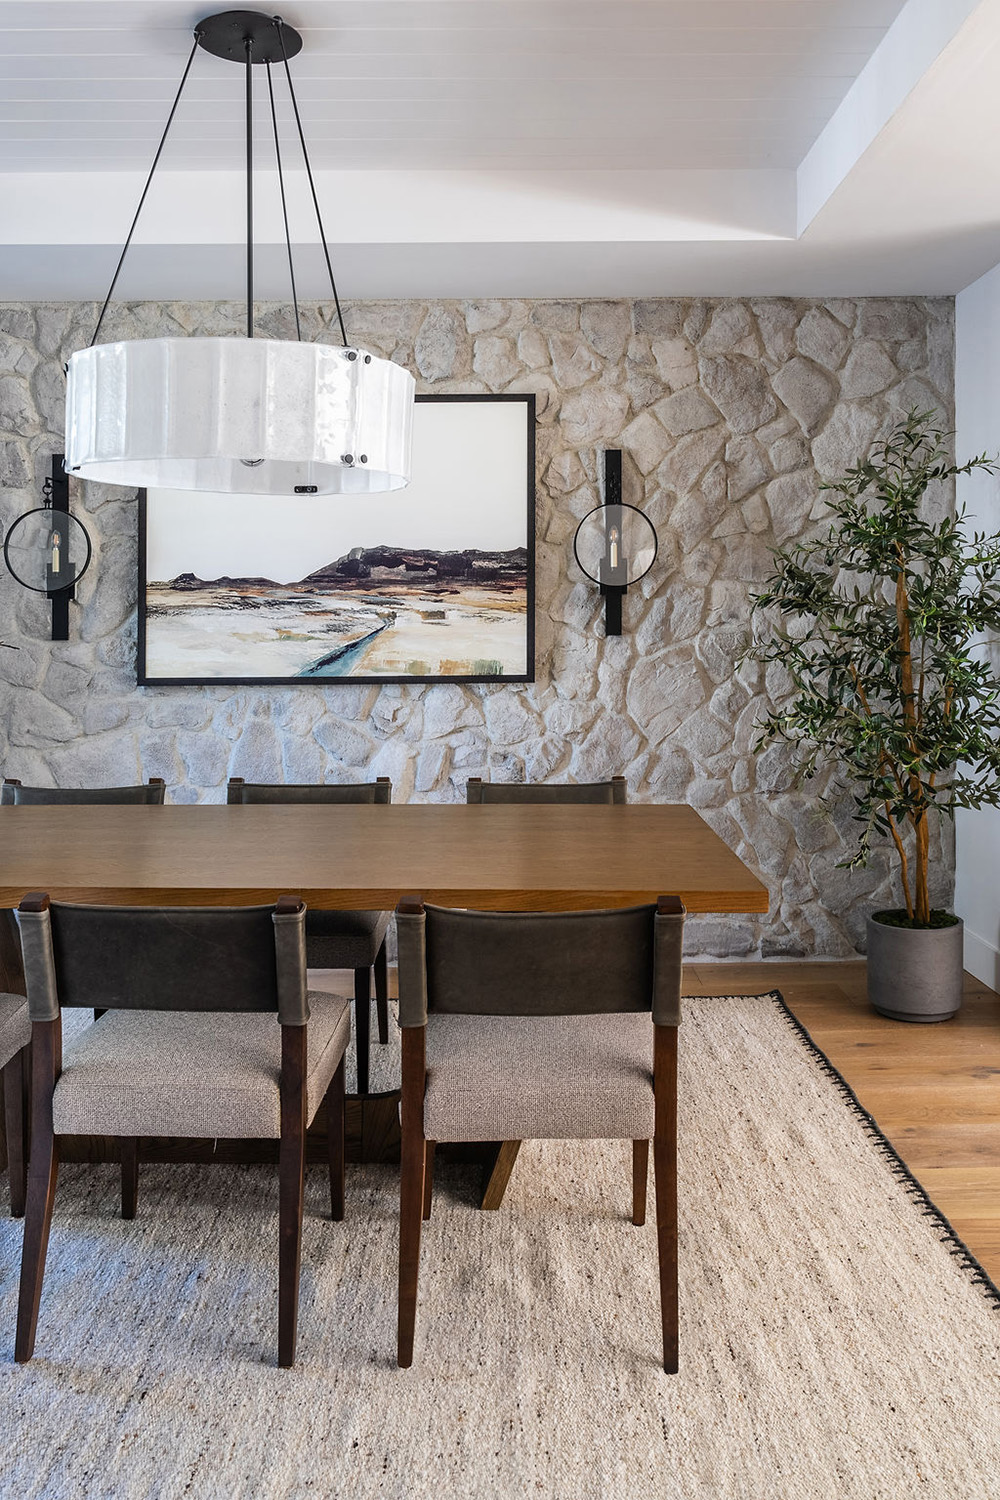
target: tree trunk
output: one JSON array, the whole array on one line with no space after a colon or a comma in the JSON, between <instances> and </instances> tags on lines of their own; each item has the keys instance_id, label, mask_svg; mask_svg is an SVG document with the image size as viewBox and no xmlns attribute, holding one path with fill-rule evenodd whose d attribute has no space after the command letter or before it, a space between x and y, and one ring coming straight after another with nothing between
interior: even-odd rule
<instances>
[{"instance_id":1,"label":"tree trunk","mask_svg":"<svg viewBox=\"0 0 1000 1500\"><path fill-rule=\"evenodd\" d=\"M914 826L916 850L915 863L915 915L917 923L930 926L930 915L928 881L929 832L926 808L915 815Z\"/></svg>"}]
</instances>

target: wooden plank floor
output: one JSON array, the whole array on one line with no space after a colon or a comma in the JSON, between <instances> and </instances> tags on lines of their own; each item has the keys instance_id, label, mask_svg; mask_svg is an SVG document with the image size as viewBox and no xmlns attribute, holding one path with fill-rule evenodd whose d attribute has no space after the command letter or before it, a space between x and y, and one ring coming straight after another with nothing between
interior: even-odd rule
<instances>
[{"instance_id":1,"label":"wooden plank floor","mask_svg":"<svg viewBox=\"0 0 1000 1500\"><path fill-rule=\"evenodd\" d=\"M996 1283L1000 1283L1000 996L967 973L962 1011L951 1021L933 1025L900 1024L880 1017L867 1005L864 962L685 964L684 989L687 994L759 993L775 988L850 1085L914 1175Z\"/></svg>"}]
</instances>

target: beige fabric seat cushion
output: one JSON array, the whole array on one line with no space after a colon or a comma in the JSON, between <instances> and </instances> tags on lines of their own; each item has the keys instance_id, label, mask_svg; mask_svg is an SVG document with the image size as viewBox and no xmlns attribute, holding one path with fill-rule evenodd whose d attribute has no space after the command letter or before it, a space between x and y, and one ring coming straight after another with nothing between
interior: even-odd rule
<instances>
[{"instance_id":1,"label":"beige fabric seat cushion","mask_svg":"<svg viewBox=\"0 0 1000 1500\"><path fill-rule=\"evenodd\" d=\"M63 1071L55 1087L53 1102L54 1129L57 1133L236 1138L276 1138L280 1136L279 1080L281 1057L281 1028L274 1013L163 1012L110 1010L65 1047ZM307 1057L307 1119L313 1119L347 1046L350 1033L349 1001L339 996L310 991Z\"/></svg>"},{"instance_id":2,"label":"beige fabric seat cushion","mask_svg":"<svg viewBox=\"0 0 1000 1500\"><path fill-rule=\"evenodd\" d=\"M430 1014L427 1026L427 1078L424 1113L426 1138L444 1141L478 1140L652 1138L654 1130L653 1029L649 1012L574 1016L522 1017Z\"/></svg>"},{"instance_id":3,"label":"beige fabric seat cushion","mask_svg":"<svg viewBox=\"0 0 1000 1500\"><path fill-rule=\"evenodd\" d=\"M26 1000L23 995L0 993L0 1066L4 1066L31 1040L31 1029Z\"/></svg>"}]
</instances>

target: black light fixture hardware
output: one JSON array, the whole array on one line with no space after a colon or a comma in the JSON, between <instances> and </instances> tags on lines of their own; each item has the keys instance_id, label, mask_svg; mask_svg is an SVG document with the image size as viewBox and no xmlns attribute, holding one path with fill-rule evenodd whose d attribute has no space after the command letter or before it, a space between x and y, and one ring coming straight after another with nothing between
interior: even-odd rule
<instances>
[{"instance_id":1,"label":"black light fixture hardware","mask_svg":"<svg viewBox=\"0 0 1000 1500\"><path fill-rule=\"evenodd\" d=\"M604 455L604 503L593 510L580 522L574 537L574 553L578 564L587 577L598 583L605 602L605 636L622 635L622 599L630 584L636 583L649 572L656 558L658 546L655 530L646 516L638 508L622 502L622 450L608 449Z\"/></svg>"},{"instance_id":2,"label":"black light fixture hardware","mask_svg":"<svg viewBox=\"0 0 1000 1500\"><path fill-rule=\"evenodd\" d=\"M69 601L75 597L75 587L91 562L92 548L88 531L69 511L69 482L63 466L63 454L52 454L50 475L43 484L43 506L24 513L9 528L3 546L4 561L13 578L25 587L50 598L52 614L52 640L67 640L69 636Z\"/></svg>"}]
</instances>

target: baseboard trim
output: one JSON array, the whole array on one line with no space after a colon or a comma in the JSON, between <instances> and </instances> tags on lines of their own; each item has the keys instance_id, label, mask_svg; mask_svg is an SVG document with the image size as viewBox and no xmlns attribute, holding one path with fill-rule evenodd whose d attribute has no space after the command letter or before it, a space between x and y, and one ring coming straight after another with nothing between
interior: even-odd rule
<instances>
[{"instance_id":1,"label":"baseboard trim","mask_svg":"<svg viewBox=\"0 0 1000 1500\"><path fill-rule=\"evenodd\" d=\"M964 966L967 971L994 990L1000 990L1000 950L970 930L966 924L964 936Z\"/></svg>"}]
</instances>

